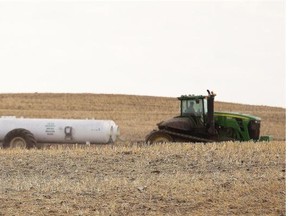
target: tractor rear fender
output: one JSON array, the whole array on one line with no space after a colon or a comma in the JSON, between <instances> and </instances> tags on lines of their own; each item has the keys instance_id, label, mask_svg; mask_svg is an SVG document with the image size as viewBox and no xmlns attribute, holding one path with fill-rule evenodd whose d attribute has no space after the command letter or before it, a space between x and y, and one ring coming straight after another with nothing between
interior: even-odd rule
<instances>
[{"instance_id":1,"label":"tractor rear fender","mask_svg":"<svg viewBox=\"0 0 288 216\"><path fill-rule=\"evenodd\" d=\"M176 117L171 119L170 119L166 121L163 121L157 124L158 128L161 129L165 129L169 128L170 129L174 129L184 131L191 131L196 127L193 124L193 120L187 117Z\"/></svg>"}]
</instances>

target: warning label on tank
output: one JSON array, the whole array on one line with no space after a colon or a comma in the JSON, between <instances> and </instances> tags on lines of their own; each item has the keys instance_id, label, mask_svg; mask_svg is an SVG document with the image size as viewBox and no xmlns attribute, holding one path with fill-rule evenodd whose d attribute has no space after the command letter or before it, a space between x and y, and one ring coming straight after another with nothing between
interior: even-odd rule
<instances>
[{"instance_id":1,"label":"warning label on tank","mask_svg":"<svg viewBox=\"0 0 288 216\"><path fill-rule=\"evenodd\" d=\"M55 124L52 122L48 123L45 125L45 133L48 135L54 135L55 131Z\"/></svg>"}]
</instances>

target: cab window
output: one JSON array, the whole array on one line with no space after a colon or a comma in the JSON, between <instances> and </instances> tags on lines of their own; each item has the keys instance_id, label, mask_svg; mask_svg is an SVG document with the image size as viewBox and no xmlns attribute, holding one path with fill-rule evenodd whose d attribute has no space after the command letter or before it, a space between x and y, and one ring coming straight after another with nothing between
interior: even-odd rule
<instances>
[{"instance_id":1,"label":"cab window","mask_svg":"<svg viewBox=\"0 0 288 216\"><path fill-rule=\"evenodd\" d=\"M208 107L207 100L206 97L204 100L203 98L204 111L204 115L207 115L208 111Z\"/></svg>"},{"instance_id":2,"label":"cab window","mask_svg":"<svg viewBox=\"0 0 288 216\"><path fill-rule=\"evenodd\" d=\"M201 99L192 99L190 100L182 100L182 113L183 115L187 115L202 116L203 114L203 100ZM207 104L207 101L206 102Z\"/></svg>"}]
</instances>

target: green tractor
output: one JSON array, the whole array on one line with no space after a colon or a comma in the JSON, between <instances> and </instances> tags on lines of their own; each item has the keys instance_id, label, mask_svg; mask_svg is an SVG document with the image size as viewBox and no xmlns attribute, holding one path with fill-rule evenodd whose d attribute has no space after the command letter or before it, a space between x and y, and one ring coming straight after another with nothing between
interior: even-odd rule
<instances>
[{"instance_id":1,"label":"green tractor","mask_svg":"<svg viewBox=\"0 0 288 216\"><path fill-rule=\"evenodd\" d=\"M175 117L166 121L163 121L157 124L159 130L154 130L147 135L145 141L150 144L154 143L177 142L210 142L233 141L268 141L272 140L272 136L264 136L260 137L260 127L261 119L255 116L237 113L223 112L214 112L214 99L216 95L208 90L208 96L198 96L192 95L179 97L181 108L180 116Z\"/></svg>"}]
</instances>

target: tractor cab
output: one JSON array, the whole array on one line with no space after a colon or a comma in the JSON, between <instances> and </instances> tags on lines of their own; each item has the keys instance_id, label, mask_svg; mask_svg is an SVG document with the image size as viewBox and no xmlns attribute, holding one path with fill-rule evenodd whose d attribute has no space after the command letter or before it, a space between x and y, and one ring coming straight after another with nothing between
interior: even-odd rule
<instances>
[{"instance_id":1,"label":"tractor cab","mask_svg":"<svg viewBox=\"0 0 288 216\"><path fill-rule=\"evenodd\" d=\"M191 95L187 96L182 96L177 98L180 100L180 112L181 110L180 116L183 117L187 117L191 118L194 122L195 126L202 127L204 127L206 123L207 119L208 108L207 103L207 97L203 96L198 96Z\"/></svg>"},{"instance_id":2,"label":"tractor cab","mask_svg":"<svg viewBox=\"0 0 288 216\"><path fill-rule=\"evenodd\" d=\"M203 117L207 115L208 110L207 105L207 98L203 96L182 96L178 98L181 102L180 101L181 111L181 116L185 116L189 115L194 116L199 116Z\"/></svg>"},{"instance_id":3,"label":"tractor cab","mask_svg":"<svg viewBox=\"0 0 288 216\"><path fill-rule=\"evenodd\" d=\"M216 95L208 90L208 96L204 96L200 95L197 96L193 95L185 95L177 98L180 100L180 108L181 112L180 116L183 117L189 117L194 123L195 127L202 127L207 129L211 133L215 133L214 116L214 98Z\"/></svg>"}]
</instances>

